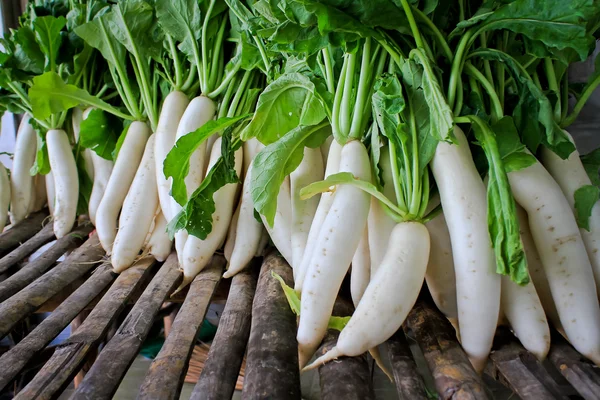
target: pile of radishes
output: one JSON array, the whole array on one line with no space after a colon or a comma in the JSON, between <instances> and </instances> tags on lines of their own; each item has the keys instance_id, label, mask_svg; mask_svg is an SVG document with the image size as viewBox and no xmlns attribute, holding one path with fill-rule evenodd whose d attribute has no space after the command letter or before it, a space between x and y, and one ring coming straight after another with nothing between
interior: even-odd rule
<instances>
[{"instance_id":1,"label":"pile of radishes","mask_svg":"<svg viewBox=\"0 0 600 400\"><path fill-rule=\"evenodd\" d=\"M18 132L11 173L0 169L0 211L13 225L48 203L57 239L71 231L78 215L89 217L116 273L148 254L162 262L175 250L184 276L178 291L188 285L220 250L228 261L227 279L242 270L271 242L294 270L295 290L300 299L298 338L300 368L311 368L343 355L356 356L368 351L379 361L377 348L401 327L425 283L437 306L450 319L476 371L483 371L498 324L508 324L524 347L543 360L550 349L550 325L564 335L578 351L600 366L600 196L597 153L580 157L567 131L600 80L600 68L582 88L568 86L567 65L587 58L595 48L600 8L580 0L565 3L518 0L484 5L478 10L463 1L436 3L388 0L341 2L302 0L257 1L221 0L125 0L113 5L100 1L71 1L68 6L31 6L22 26L8 37L1 55L0 98L10 111L25 113ZM327 332L334 303L348 272L355 310L341 331L336 347L306 367ZM25 52L24 40L34 40ZM75 55L65 60L61 52Z\"/></svg>"}]
</instances>

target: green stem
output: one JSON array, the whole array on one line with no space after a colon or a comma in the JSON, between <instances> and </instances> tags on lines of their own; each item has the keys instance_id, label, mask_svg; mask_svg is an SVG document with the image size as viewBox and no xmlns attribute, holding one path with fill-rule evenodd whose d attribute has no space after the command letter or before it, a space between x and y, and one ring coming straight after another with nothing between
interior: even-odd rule
<instances>
[{"instance_id":1,"label":"green stem","mask_svg":"<svg viewBox=\"0 0 600 400\"><path fill-rule=\"evenodd\" d=\"M561 108L561 118L560 120L562 121L567 117L568 109L569 92L568 81L568 74L569 73L565 72L562 79L561 83L562 87L561 94L561 99L562 103Z\"/></svg>"},{"instance_id":2,"label":"green stem","mask_svg":"<svg viewBox=\"0 0 600 400\"><path fill-rule=\"evenodd\" d=\"M233 93L235 89L238 85L237 84L237 74L235 78L232 82L228 87L227 90L224 95L222 100L221 103L219 111L218 118L221 118L226 116L229 109L229 103L233 95Z\"/></svg>"},{"instance_id":3,"label":"green stem","mask_svg":"<svg viewBox=\"0 0 600 400\"><path fill-rule=\"evenodd\" d=\"M417 124L414 113L414 107L410 105L410 99L409 101L411 124L412 146L412 164L411 168L412 176L412 194L410 200L410 204L409 213L416 216L418 214L420 206L421 184L419 177L420 176L419 169L419 150L418 145L419 143L417 129L416 131Z\"/></svg>"},{"instance_id":4,"label":"green stem","mask_svg":"<svg viewBox=\"0 0 600 400\"><path fill-rule=\"evenodd\" d=\"M227 114L228 117L232 117L236 116L237 107L243 94L246 93L246 87L252 72L251 70L245 71L240 84L236 91L236 93L229 107Z\"/></svg>"},{"instance_id":5,"label":"green stem","mask_svg":"<svg viewBox=\"0 0 600 400\"><path fill-rule=\"evenodd\" d=\"M227 23L227 18L222 18L212 54L212 61L209 81L207 85L208 86L206 90L210 92L213 87L217 85L218 79L222 78L222 74L223 58L222 54L223 46L223 38L225 30Z\"/></svg>"},{"instance_id":6,"label":"green stem","mask_svg":"<svg viewBox=\"0 0 600 400\"><path fill-rule=\"evenodd\" d=\"M418 213L418 217L424 216L426 212L429 202L430 191L429 174L428 168L425 168L422 174L421 183L422 189L422 193L420 197L421 202Z\"/></svg>"},{"instance_id":7,"label":"green stem","mask_svg":"<svg viewBox=\"0 0 600 400\"><path fill-rule=\"evenodd\" d=\"M30 103L27 95L22 88L17 85L19 84L13 84L15 83L11 81L7 81L6 83L9 88L17 95L25 107L31 109L31 105Z\"/></svg>"},{"instance_id":8,"label":"green stem","mask_svg":"<svg viewBox=\"0 0 600 400\"><path fill-rule=\"evenodd\" d=\"M440 46L445 57L452 63L454 56L450 48L446 39L442 33L430 18L429 18L421 11L417 8L413 6L412 10L415 16L427 26L432 32L437 41Z\"/></svg>"},{"instance_id":9,"label":"green stem","mask_svg":"<svg viewBox=\"0 0 600 400\"><path fill-rule=\"evenodd\" d=\"M181 90L185 92L189 90L192 86L194 84L196 73L197 67L191 63L188 73L187 77L181 88Z\"/></svg>"},{"instance_id":10,"label":"green stem","mask_svg":"<svg viewBox=\"0 0 600 400\"><path fill-rule=\"evenodd\" d=\"M222 81L220 85L215 90L205 95L208 97L212 99L216 98L218 96L226 89L227 89L229 84L233 78L234 78L241 67L241 62L237 62L239 63L235 64L234 69L229 72Z\"/></svg>"},{"instance_id":11,"label":"green stem","mask_svg":"<svg viewBox=\"0 0 600 400\"><path fill-rule=\"evenodd\" d=\"M346 70L348 69L348 59L344 58L337 86L334 92L334 101L333 105L331 123L332 127L332 131L336 137L336 138L343 135L340 131L340 112L343 94L343 90L345 81Z\"/></svg>"},{"instance_id":12,"label":"green stem","mask_svg":"<svg viewBox=\"0 0 600 400\"><path fill-rule=\"evenodd\" d=\"M487 79L490 83L494 81L489 60L485 59L483 61L485 75ZM487 36L486 32L482 32L480 35L481 44L481 48L486 49L487 49Z\"/></svg>"},{"instance_id":13,"label":"green stem","mask_svg":"<svg viewBox=\"0 0 600 400\"><path fill-rule=\"evenodd\" d=\"M253 35L253 39L257 46L262 59L265 66L265 70L268 76L268 73L269 75L271 65L270 64L270 60L268 56L264 47L264 45L260 39Z\"/></svg>"},{"instance_id":14,"label":"green stem","mask_svg":"<svg viewBox=\"0 0 600 400\"><path fill-rule=\"evenodd\" d=\"M597 86L600 85L600 73L591 83L587 85L583 92L577 101L570 115L566 118L565 118L561 124L561 127L565 128L572 124L575 120L583 108L585 104L594 91Z\"/></svg>"},{"instance_id":15,"label":"green stem","mask_svg":"<svg viewBox=\"0 0 600 400\"><path fill-rule=\"evenodd\" d=\"M392 171L392 175L394 187L398 208L405 210L407 214L408 212L404 198L404 197L401 191L402 185L400 179L400 171L398 170L396 149L393 143L389 140L388 144L390 156L390 162Z\"/></svg>"},{"instance_id":16,"label":"green stem","mask_svg":"<svg viewBox=\"0 0 600 400\"><path fill-rule=\"evenodd\" d=\"M114 66L124 93L124 97L122 97L126 106L129 105L128 111L134 116L141 118L141 112L135 101L135 97L131 88L126 72L125 72L120 62L116 62ZM103 21L102 18L98 18L99 23L105 43L106 43L113 60L118 60L117 56ZM113 75L113 80L116 82L114 74L110 73Z\"/></svg>"},{"instance_id":17,"label":"green stem","mask_svg":"<svg viewBox=\"0 0 600 400\"><path fill-rule=\"evenodd\" d=\"M453 110L453 114L456 115L460 115L460 114L462 110L464 94L462 79L458 83L456 100L455 103Z\"/></svg>"},{"instance_id":18,"label":"green stem","mask_svg":"<svg viewBox=\"0 0 600 400\"><path fill-rule=\"evenodd\" d=\"M208 51L207 36L208 26L211 16L216 0L210 0L209 6L204 19L202 29L201 37L202 67L202 72L201 85L203 93L208 91L206 86L208 83L208 74L209 70L208 65ZM197 66L200 68L200 65Z\"/></svg>"},{"instance_id":19,"label":"green stem","mask_svg":"<svg viewBox=\"0 0 600 400\"><path fill-rule=\"evenodd\" d=\"M554 110L554 118L557 122L561 120L561 113L562 115L561 106L561 99L559 85L556 76L552 60L548 57L544 59L544 68L546 73L549 89L555 93L557 97L557 101Z\"/></svg>"},{"instance_id":20,"label":"green stem","mask_svg":"<svg viewBox=\"0 0 600 400\"><path fill-rule=\"evenodd\" d=\"M542 87L541 82L539 78L538 72L536 71L534 71L532 78L536 86L541 90L542 90Z\"/></svg>"},{"instance_id":21,"label":"green stem","mask_svg":"<svg viewBox=\"0 0 600 400\"><path fill-rule=\"evenodd\" d=\"M419 49L424 47L422 38L416 22L409 3L408 0L401 0L402 6L405 13L407 17L411 31L413 34L416 44Z\"/></svg>"},{"instance_id":22,"label":"green stem","mask_svg":"<svg viewBox=\"0 0 600 400\"><path fill-rule=\"evenodd\" d=\"M362 121L366 105L367 107L370 90L369 84L371 80L372 71L370 67L371 39L366 37L363 49L359 82L352 117L351 125L349 133L349 137L355 139L361 139L362 133L361 128L363 124Z\"/></svg>"},{"instance_id":23,"label":"green stem","mask_svg":"<svg viewBox=\"0 0 600 400\"><path fill-rule=\"evenodd\" d=\"M348 137L350 133L350 128L352 113L351 105L353 102L353 92L354 86L353 84L355 73L357 54L352 52L351 54L347 54L348 66L346 70L344 86L343 87L343 93L340 111L340 129L344 137ZM338 92L340 89L338 86Z\"/></svg>"},{"instance_id":24,"label":"green stem","mask_svg":"<svg viewBox=\"0 0 600 400\"><path fill-rule=\"evenodd\" d=\"M490 99L492 121L496 122L502 117L504 113L500 101L492 83L476 68L469 62L465 62L465 72L469 75L476 79L483 87L488 95Z\"/></svg>"},{"instance_id":25,"label":"green stem","mask_svg":"<svg viewBox=\"0 0 600 400\"><path fill-rule=\"evenodd\" d=\"M167 34L166 36L169 46L170 53L173 60L175 72L175 89L180 90L182 82L182 78L181 64L179 58L177 49L174 41L172 37Z\"/></svg>"},{"instance_id":26,"label":"green stem","mask_svg":"<svg viewBox=\"0 0 600 400\"><path fill-rule=\"evenodd\" d=\"M448 103L451 109L454 107L455 100L465 58L466 53L468 49L468 45L471 38L473 34L472 28L465 32L460 41L452 64L449 81L448 94Z\"/></svg>"},{"instance_id":27,"label":"green stem","mask_svg":"<svg viewBox=\"0 0 600 400\"><path fill-rule=\"evenodd\" d=\"M322 51L324 62L325 68L326 82L328 89L329 93L334 93L335 89L333 68L332 65L330 51L327 45Z\"/></svg>"}]
</instances>

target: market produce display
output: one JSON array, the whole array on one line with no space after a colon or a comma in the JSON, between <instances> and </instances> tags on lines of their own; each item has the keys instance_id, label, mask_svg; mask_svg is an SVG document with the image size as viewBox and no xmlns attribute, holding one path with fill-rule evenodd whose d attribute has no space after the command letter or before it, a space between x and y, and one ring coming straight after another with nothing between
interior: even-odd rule
<instances>
[{"instance_id":1,"label":"market produce display","mask_svg":"<svg viewBox=\"0 0 600 400\"><path fill-rule=\"evenodd\" d=\"M228 263L225 279L243 270L272 243L293 269L294 287L284 287L291 308L298 316L297 334L300 369L310 369L341 356L357 356L369 351L380 364L378 348L401 327L422 290L429 290L437 307L451 321L475 370L483 372L498 325L507 324L526 349L543 361L550 348L550 325L555 328L582 354L600 366L600 156L597 150L581 156L567 131L600 81L600 58L587 84L574 84L568 80L568 65L588 58L595 49L600 26L600 4L591 0L435 1L383 0L121 0L31 1L17 28L0 41L0 108L22 115L10 172L0 165L0 225L17 223L47 205L57 239L69 234L79 219L90 219L115 273L124 271L147 254L163 262L174 250L184 277L178 291L184 289L209 263L215 252L223 252ZM345 318L331 317L334 304L348 273L355 312ZM341 330L336 347L310 363L330 327Z\"/></svg>"}]
</instances>

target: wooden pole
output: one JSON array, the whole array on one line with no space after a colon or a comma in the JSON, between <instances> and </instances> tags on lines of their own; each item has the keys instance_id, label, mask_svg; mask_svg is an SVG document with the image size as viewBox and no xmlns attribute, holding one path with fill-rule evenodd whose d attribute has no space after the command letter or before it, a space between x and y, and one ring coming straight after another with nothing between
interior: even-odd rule
<instances>
[{"instance_id":1,"label":"wooden pole","mask_svg":"<svg viewBox=\"0 0 600 400\"><path fill-rule=\"evenodd\" d=\"M274 272L283 278L287 285L293 287L293 273L291 268L281 256L272 253L264 259L260 273L252 308L252 318L250 335L248 345L242 399L301 399L299 366L298 365L298 347L296 339L296 317L289 306L281 285L270 273Z\"/></svg>"}]
</instances>

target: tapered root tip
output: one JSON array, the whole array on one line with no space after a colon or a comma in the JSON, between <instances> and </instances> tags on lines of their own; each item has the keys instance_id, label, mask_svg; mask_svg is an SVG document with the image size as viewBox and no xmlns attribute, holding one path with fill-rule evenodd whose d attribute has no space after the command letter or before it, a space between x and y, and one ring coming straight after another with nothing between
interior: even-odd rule
<instances>
[{"instance_id":1,"label":"tapered root tip","mask_svg":"<svg viewBox=\"0 0 600 400\"><path fill-rule=\"evenodd\" d=\"M318 367L322 365L339 357L345 355L336 347L334 347L322 356L318 358L312 363L303 368L302 368L301 372L309 371Z\"/></svg>"},{"instance_id":2,"label":"tapered root tip","mask_svg":"<svg viewBox=\"0 0 600 400\"><path fill-rule=\"evenodd\" d=\"M371 349L370 348L369 352L374 360L375 360L377 366L381 369L391 382L395 382L392 374L387 368L384 364L378 349L379 348L375 347Z\"/></svg>"},{"instance_id":3,"label":"tapered root tip","mask_svg":"<svg viewBox=\"0 0 600 400\"><path fill-rule=\"evenodd\" d=\"M189 276L185 276L185 274L181 283L177 289L172 293L170 297L176 296L175 295L186 287L192 282L194 278Z\"/></svg>"},{"instance_id":4,"label":"tapered root tip","mask_svg":"<svg viewBox=\"0 0 600 400\"><path fill-rule=\"evenodd\" d=\"M316 345L304 344L299 340L298 346L298 350L299 368L301 369L305 367L315 353L318 347L318 342Z\"/></svg>"}]
</instances>

